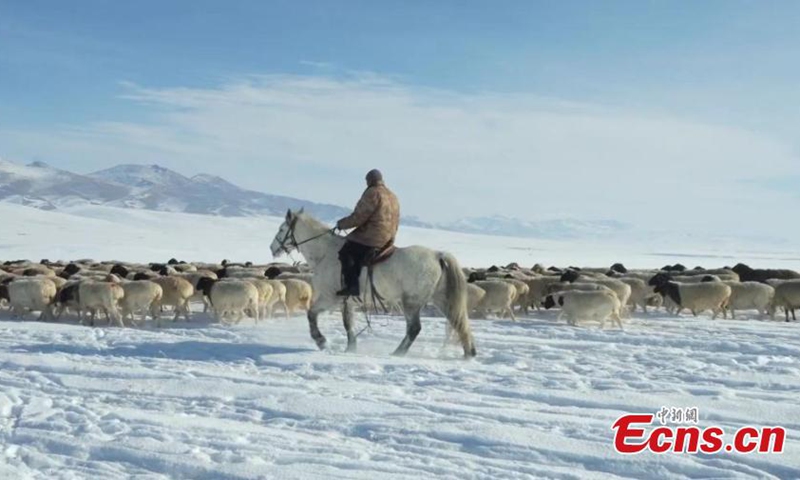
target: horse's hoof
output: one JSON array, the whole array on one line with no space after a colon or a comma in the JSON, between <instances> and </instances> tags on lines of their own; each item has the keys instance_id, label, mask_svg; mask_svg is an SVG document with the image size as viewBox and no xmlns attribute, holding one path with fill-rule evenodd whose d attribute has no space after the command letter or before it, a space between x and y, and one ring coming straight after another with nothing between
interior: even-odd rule
<instances>
[{"instance_id":1,"label":"horse's hoof","mask_svg":"<svg viewBox=\"0 0 800 480\"><path fill-rule=\"evenodd\" d=\"M318 346L319 350L324 350L326 347L326 341L324 338L316 341L316 345Z\"/></svg>"},{"instance_id":2,"label":"horse's hoof","mask_svg":"<svg viewBox=\"0 0 800 480\"><path fill-rule=\"evenodd\" d=\"M357 348L355 344L351 344L353 345L348 345L346 348L345 353L355 353L357 350Z\"/></svg>"}]
</instances>

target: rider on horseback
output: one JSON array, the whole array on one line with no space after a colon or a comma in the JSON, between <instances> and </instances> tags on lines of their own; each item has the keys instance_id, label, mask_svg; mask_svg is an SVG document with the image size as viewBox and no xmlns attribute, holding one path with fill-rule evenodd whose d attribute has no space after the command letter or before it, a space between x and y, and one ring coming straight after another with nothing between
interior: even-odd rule
<instances>
[{"instance_id":1,"label":"rider on horseback","mask_svg":"<svg viewBox=\"0 0 800 480\"><path fill-rule=\"evenodd\" d=\"M399 226L400 210L398 199L385 185L380 170L374 169L366 174L367 187L351 215L341 219L336 223L336 228L342 230L356 228L346 238L346 243L339 252L339 258L342 264L342 274L344 281L344 288L336 293L340 296L360 296L359 279L362 267L368 264L379 253L392 246Z\"/></svg>"}]
</instances>

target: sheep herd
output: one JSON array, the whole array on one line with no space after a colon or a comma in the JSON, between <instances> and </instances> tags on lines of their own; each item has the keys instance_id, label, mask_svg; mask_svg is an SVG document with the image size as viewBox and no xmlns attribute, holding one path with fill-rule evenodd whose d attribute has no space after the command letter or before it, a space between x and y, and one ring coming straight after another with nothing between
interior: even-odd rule
<instances>
[{"instance_id":1,"label":"sheep herd","mask_svg":"<svg viewBox=\"0 0 800 480\"><path fill-rule=\"evenodd\" d=\"M312 298L312 273L306 265L234 263L224 260L218 264L184 262L173 259L165 263L138 264L119 262L96 262L88 259L65 262L15 260L4 262L0 268L0 307L9 309L14 317L23 317L31 312L39 312L39 320L57 320L65 314L77 316L81 323L94 325L97 314L103 314L110 325L136 326L150 318L159 328L165 315L190 320L193 302L223 324L237 323L245 316L258 320L272 317L278 308L288 317L298 310L308 311ZM544 268L540 265L524 268L514 263L482 269L466 268L468 309L472 318L485 318L489 315L514 319L520 314L527 315L530 310L559 309L558 319L564 317L569 324L592 319L603 325L608 319L622 329L622 319L636 311L661 308L676 315L687 309L695 316L708 310L714 319L719 316L735 318L736 311L754 310L764 317L775 318L776 312L783 311L786 320L795 319L795 309L800 307L800 273L790 270L753 269L744 264L716 269L695 268L690 270L679 264L652 270L629 270L619 263L607 268Z\"/></svg>"},{"instance_id":2,"label":"sheep herd","mask_svg":"<svg viewBox=\"0 0 800 480\"><path fill-rule=\"evenodd\" d=\"M245 315L255 319L271 318L276 308L282 309L288 319L296 310L308 310L311 300L310 275L305 267L280 264L254 265L250 263L236 264L224 261L220 264L188 263L172 259L167 263L135 264L119 262L96 262L88 259L71 262L51 262L45 259L36 264L26 260L6 261L0 267L0 305L9 308L13 317L23 317L31 312L39 312L39 320L56 320L66 313L77 316L80 322L94 325L96 315L102 312L109 324L134 326L150 318L160 327L167 310L176 321L181 317L190 321L192 303L202 304L204 312L210 311L220 323L239 322Z\"/></svg>"},{"instance_id":3,"label":"sheep herd","mask_svg":"<svg viewBox=\"0 0 800 480\"><path fill-rule=\"evenodd\" d=\"M656 270L629 270L619 262L607 268L551 267L547 269L538 264L528 270L513 262L505 267L493 266L487 269L465 269L469 284L468 303L472 318L484 318L490 313L515 319L514 309L525 314L531 309L560 308L559 319L563 317L572 325L581 320L596 320L603 326L609 318L621 328L621 318L639 309L646 313L648 308L664 308L667 312L677 315L686 309L696 316L710 310L713 319L719 316L735 318L736 311L754 310L764 317L774 318L777 311L782 308L786 320L795 319L795 309L800 307L800 273L783 269L754 269L741 263L731 268L707 269L699 267L690 270L679 264L666 266Z\"/></svg>"}]
</instances>

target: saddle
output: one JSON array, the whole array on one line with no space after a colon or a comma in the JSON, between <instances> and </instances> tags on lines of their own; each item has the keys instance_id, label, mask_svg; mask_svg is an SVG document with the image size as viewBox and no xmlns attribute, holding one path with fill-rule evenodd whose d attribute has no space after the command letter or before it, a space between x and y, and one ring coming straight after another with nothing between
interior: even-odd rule
<instances>
[{"instance_id":1,"label":"saddle","mask_svg":"<svg viewBox=\"0 0 800 480\"><path fill-rule=\"evenodd\" d=\"M376 251L366 259L364 267L369 268L373 266L381 263L389 259L397 249L394 245L392 240L385 245Z\"/></svg>"}]
</instances>

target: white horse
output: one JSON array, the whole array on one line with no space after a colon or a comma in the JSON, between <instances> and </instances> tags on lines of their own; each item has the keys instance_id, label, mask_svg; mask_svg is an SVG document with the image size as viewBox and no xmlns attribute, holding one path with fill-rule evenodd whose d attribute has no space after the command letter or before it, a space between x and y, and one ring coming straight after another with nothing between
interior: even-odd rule
<instances>
[{"instance_id":1,"label":"white horse","mask_svg":"<svg viewBox=\"0 0 800 480\"><path fill-rule=\"evenodd\" d=\"M451 331L456 334L464 350L465 357L474 357L476 352L467 314L467 284L457 260L450 253L435 251L419 246L397 248L390 258L374 266L373 275L375 290L386 305L400 305L407 322L406 336L395 351L395 355L405 354L421 330L420 311L431 300L445 314ZM336 296L335 292L341 288L341 265L337 254L345 242L344 238L333 233L329 227L301 211L295 212L289 210L271 245L273 257L297 249L313 269L313 296L311 306L307 314L311 335L320 349L325 349L326 339L318 329L318 315L342 303L344 324L348 339L347 351L354 351L356 347L356 335L353 330L351 302ZM371 306L370 284L364 268L360 278L362 297L367 306Z\"/></svg>"}]
</instances>

